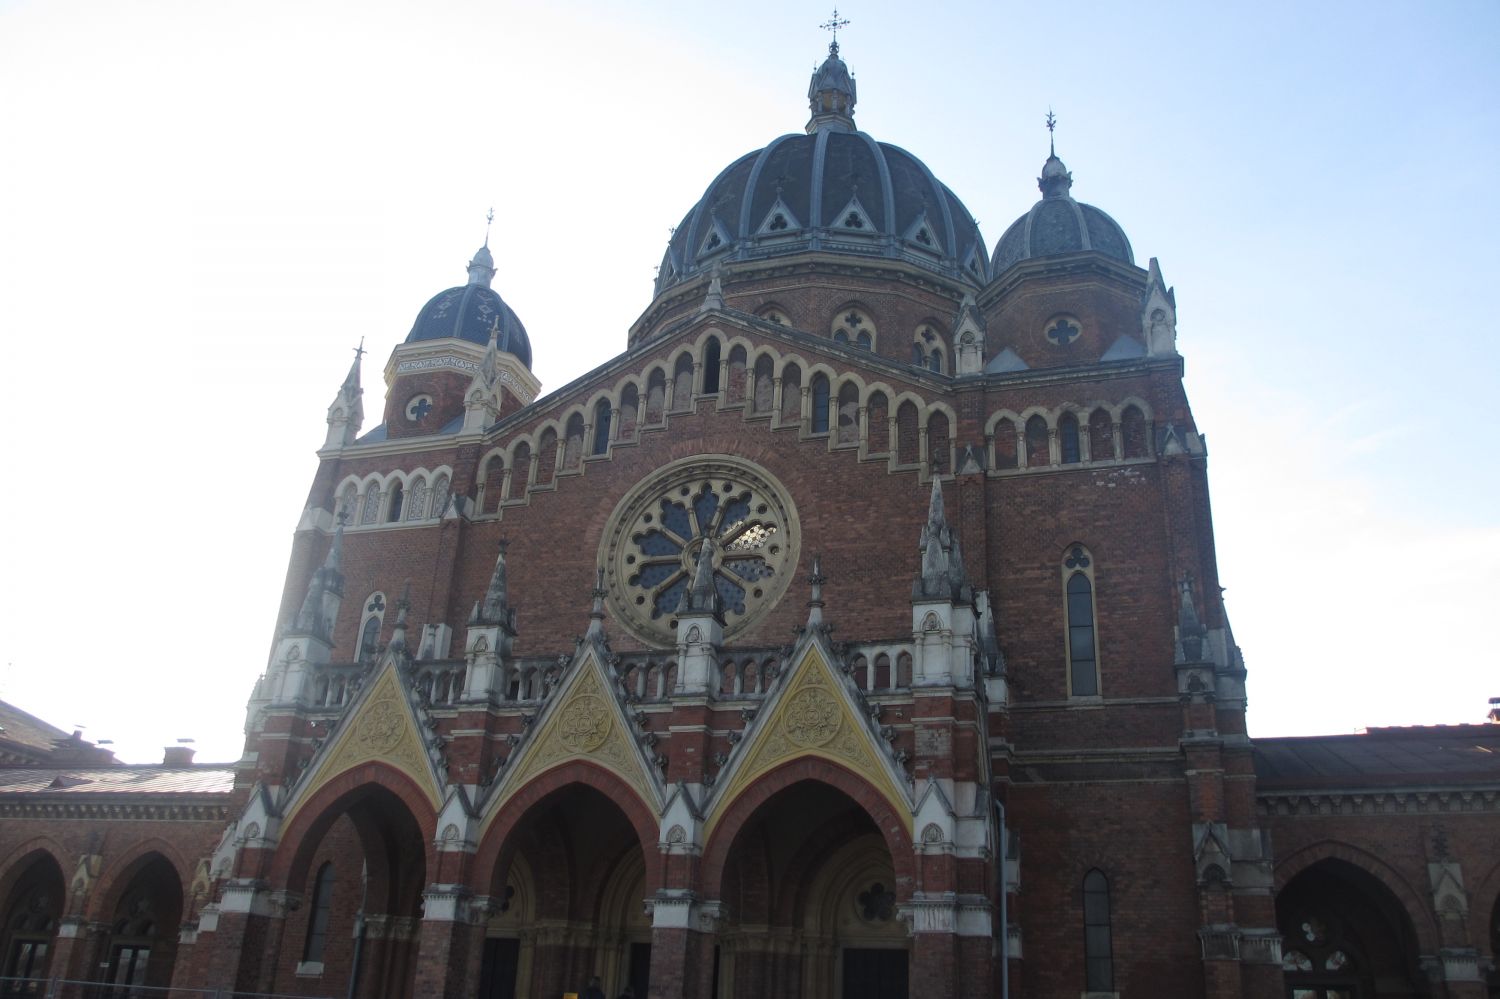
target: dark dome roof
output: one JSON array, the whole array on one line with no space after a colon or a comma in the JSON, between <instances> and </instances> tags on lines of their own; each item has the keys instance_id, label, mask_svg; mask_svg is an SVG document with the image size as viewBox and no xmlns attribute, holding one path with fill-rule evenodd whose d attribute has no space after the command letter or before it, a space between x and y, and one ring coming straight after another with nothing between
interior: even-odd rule
<instances>
[{"instance_id":1,"label":"dark dome roof","mask_svg":"<svg viewBox=\"0 0 1500 999\"><path fill-rule=\"evenodd\" d=\"M755 260L815 250L865 257L903 260L977 286L988 278L987 248L969 211L917 158L899 147L876 141L854 127L854 84L834 46L828 58L813 75L808 94L812 115L807 134L787 134L731 163L713 182L675 230L657 275L656 293L710 270L718 262Z\"/></svg>"},{"instance_id":2,"label":"dark dome roof","mask_svg":"<svg viewBox=\"0 0 1500 999\"><path fill-rule=\"evenodd\" d=\"M515 355L530 370L532 359L531 347L525 328L514 312L489 285L494 273L491 255L486 246L479 251L469 265L470 280L466 285L448 289L436 295L421 309L405 342L409 343L446 338L457 338L481 345L487 345L497 317L499 321L498 347Z\"/></svg>"},{"instance_id":3,"label":"dark dome roof","mask_svg":"<svg viewBox=\"0 0 1500 999\"><path fill-rule=\"evenodd\" d=\"M1046 162L1039 184L1044 197L1009 227L999 240L992 259L992 273L997 275L1021 260L1089 250L1097 251L1128 263L1133 263L1133 253L1123 230L1109 215L1095 207L1075 201L1069 193L1073 178L1054 153Z\"/></svg>"}]
</instances>

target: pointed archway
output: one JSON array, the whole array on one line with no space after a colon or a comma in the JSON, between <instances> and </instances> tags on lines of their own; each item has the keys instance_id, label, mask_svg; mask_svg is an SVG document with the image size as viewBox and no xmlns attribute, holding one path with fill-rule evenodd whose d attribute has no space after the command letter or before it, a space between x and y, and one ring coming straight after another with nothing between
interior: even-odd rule
<instances>
[{"instance_id":1,"label":"pointed archway","mask_svg":"<svg viewBox=\"0 0 1500 999\"><path fill-rule=\"evenodd\" d=\"M121 989L138 987L165 988L171 986L176 962L178 938L183 914L184 889L177 867L161 853L152 851L139 856L120 872L113 888L105 897L107 937L100 963L106 981Z\"/></svg>"},{"instance_id":2,"label":"pointed archway","mask_svg":"<svg viewBox=\"0 0 1500 999\"><path fill-rule=\"evenodd\" d=\"M6 879L0 913L4 920L0 928L0 974L3 978L0 995L9 996L41 995L45 990L44 982L52 965L52 952L60 919L63 914L66 890L63 872L52 854L43 849L37 849L21 859L12 869L14 873Z\"/></svg>"},{"instance_id":3,"label":"pointed archway","mask_svg":"<svg viewBox=\"0 0 1500 999\"><path fill-rule=\"evenodd\" d=\"M398 999L413 995L424 889L427 885L435 821L420 790L399 773L371 763L350 777L351 787L337 781L308 802L281 837L285 847L272 864L272 882L284 888L283 924L268 945L262 977L271 991Z\"/></svg>"},{"instance_id":4,"label":"pointed archway","mask_svg":"<svg viewBox=\"0 0 1500 999\"><path fill-rule=\"evenodd\" d=\"M714 995L744 999L766 995L796 994L806 999L838 999L847 995L868 999L907 999L910 938L897 916L898 886L903 881L896 856L876 817L854 797L829 782L804 775L761 797L742 821L732 820L711 845L704 889L721 893L725 915L719 926Z\"/></svg>"},{"instance_id":5,"label":"pointed archway","mask_svg":"<svg viewBox=\"0 0 1500 999\"><path fill-rule=\"evenodd\" d=\"M1423 997L1430 995L1419 962L1419 942L1410 917L1395 893L1371 872L1346 860L1327 857L1298 872L1278 893L1276 901L1278 928L1283 936L1283 966L1288 996L1309 999L1372 999L1376 996Z\"/></svg>"},{"instance_id":6,"label":"pointed archway","mask_svg":"<svg viewBox=\"0 0 1500 999\"><path fill-rule=\"evenodd\" d=\"M562 780L554 772L553 778L512 798L508 815L491 830L496 838L479 854L477 868L488 873L490 908L480 973L480 999L510 999L515 996L582 993L592 978L598 975L607 994L616 995L628 984L644 997L649 986L652 930L642 904L654 889L659 857L654 849L648 854L642 840L653 831L633 794L622 798L608 780ZM605 777L599 772L573 776Z\"/></svg>"}]
</instances>

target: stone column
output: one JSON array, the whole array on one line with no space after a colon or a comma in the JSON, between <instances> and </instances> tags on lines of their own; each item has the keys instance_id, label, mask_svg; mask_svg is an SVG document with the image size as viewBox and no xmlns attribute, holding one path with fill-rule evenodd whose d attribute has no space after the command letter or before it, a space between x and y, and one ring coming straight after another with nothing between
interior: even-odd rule
<instances>
[{"instance_id":1,"label":"stone column","mask_svg":"<svg viewBox=\"0 0 1500 999\"><path fill-rule=\"evenodd\" d=\"M472 904L472 893L463 885L430 885L423 894L424 914L417 931L414 995L434 999L461 999L475 994L479 986L479 968L482 957L484 936L483 908Z\"/></svg>"},{"instance_id":2,"label":"stone column","mask_svg":"<svg viewBox=\"0 0 1500 999\"><path fill-rule=\"evenodd\" d=\"M651 902L653 919L651 973L652 990L665 999L712 999L713 950L716 942L716 929L722 910L719 902L704 902L697 900L693 893L684 889L663 889Z\"/></svg>"}]
</instances>

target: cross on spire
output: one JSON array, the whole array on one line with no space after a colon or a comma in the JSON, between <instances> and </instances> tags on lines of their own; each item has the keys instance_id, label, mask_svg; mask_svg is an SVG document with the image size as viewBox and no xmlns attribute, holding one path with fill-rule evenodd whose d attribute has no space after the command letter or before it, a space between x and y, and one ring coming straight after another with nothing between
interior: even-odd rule
<instances>
[{"instance_id":1,"label":"cross on spire","mask_svg":"<svg viewBox=\"0 0 1500 999\"><path fill-rule=\"evenodd\" d=\"M356 354L356 361L358 362L362 360L362 356L366 352L363 347L364 338L363 335L360 342L357 347L353 349Z\"/></svg>"},{"instance_id":2,"label":"cross on spire","mask_svg":"<svg viewBox=\"0 0 1500 999\"><path fill-rule=\"evenodd\" d=\"M839 51L837 40L837 33L840 28L848 26L851 22L846 18L841 19L836 6L832 12L830 20L818 26L822 29L832 32L832 39L830 43L830 55L836 56Z\"/></svg>"},{"instance_id":3,"label":"cross on spire","mask_svg":"<svg viewBox=\"0 0 1500 999\"><path fill-rule=\"evenodd\" d=\"M1046 126L1049 132L1049 151L1052 156L1055 156L1055 131L1056 117L1050 107L1046 117Z\"/></svg>"},{"instance_id":4,"label":"cross on spire","mask_svg":"<svg viewBox=\"0 0 1500 999\"><path fill-rule=\"evenodd\" d=\"M486 230L484 242L484 246L487 247L492 223L495 216L493 205L488 210L486 217Z\"/></svg>"}]
</instances>

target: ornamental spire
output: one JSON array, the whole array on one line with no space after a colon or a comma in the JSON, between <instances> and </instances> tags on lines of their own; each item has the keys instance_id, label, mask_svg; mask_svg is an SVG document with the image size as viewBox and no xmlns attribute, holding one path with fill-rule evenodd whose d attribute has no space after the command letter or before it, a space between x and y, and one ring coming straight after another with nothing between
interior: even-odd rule
<instances>
[{"instance_id":1,"label":"ornamental spire","mask_svg":"<svg viewBox=\"0 0 1500 999\"><path fill-rule=\"evenodd\" d=\"M605 568L599 567L596 574L596 584L592 592L591 620L585 638L603 643L607 641L604 624L606 616L604 603L607 592L605 585Z\"/></svg>"},{"instance_id":2,"label":"ornamental spire","mask_svg":"<svg viewBox=\"0 0 1500 999\"><path fill-rule=\"evenodd\" d=\"M1056 117L1049 107L1046 119L1046 126L1049 132L1049 156L1044 165L1041 177L1038 178L1038 185L1045 199L1068 197L1072 182L1072 175L1055 153L1055 135Z\"/></svg>"},{"instance_id":3,"label":"ornamental spire","mask_svg":"<svg viewBox=\"0 0 1500 999\"><path fill-rule=\"evenodd\" d=\"M494 211L492 206L486 217L486 229L484 243L468 264L468 285L489 288L496 271L492 255L488 246L491 225L494 217Z\"/></svg>"},{"instance_id":4,"label":"ornamental spire","mask_svg":"<svg viewBox=\"0 0 1500 999\"><path fill-rule=\"evenodd\" d=\"M514 612L508 603L508 577L506 559L507 540L501 539L496 561L488 587L482 599L475 603L469 619L470 626L481 625L495 625L514 633Z\"/></svg>"},{"instance_id":5,"label":"ornamental spire","mask_svg":"<svg viewBox=\"0 0 1500 999\"><path fill-rule=\"evenodd\" d=\"M313 573L303 602L295 620L293 631L331 641L334 623L344 591L344 577L341 571L341 560L345 513L340 511L330 547L323 564Z\"/></svg>"},{"instance_id":6,"label":"ornamental spire","mask_svg":"<svg viewBox=\"0 0 1500 999\"><path fill-rule=\"evenodd\" d=\"M856 87L845 63L840 58L836 32L850 23L847 19L840 19L836 8L830 20L819 26L833 33L827 58L813 74L809 85L808 94L811 116L806 126L806 133L811 134L821 129L840 131L856 131L853 117L856 100Z\"/></svg>"}]
</instances>

